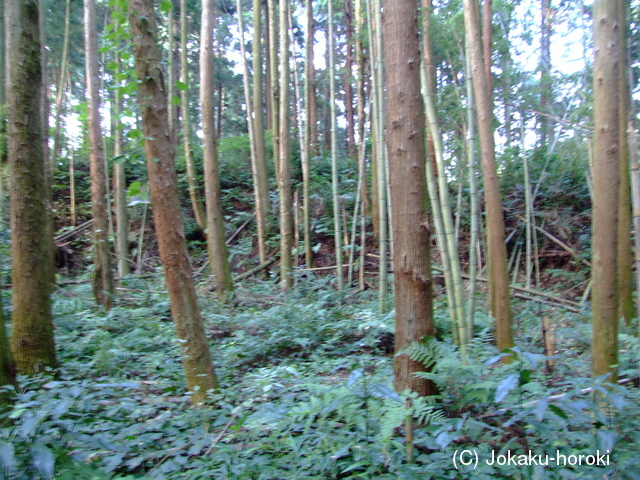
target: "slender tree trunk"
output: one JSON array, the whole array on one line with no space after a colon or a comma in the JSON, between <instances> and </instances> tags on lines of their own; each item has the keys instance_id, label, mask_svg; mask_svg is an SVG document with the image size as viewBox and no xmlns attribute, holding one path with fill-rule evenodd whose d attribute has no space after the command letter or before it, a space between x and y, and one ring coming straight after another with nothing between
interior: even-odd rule
<instances>
[{"instance_id":1,"label":"slender tree trunk","mask_svg":"<svg viewBox=\"0 0 640 480\"><path fill-rule=\"evenodd\" d=\"M550 115L551 111L552 96L551 69L551 7L550 0L541 0L541 41L540 64L541 75L540 90L540 107L542 115L540 117L540 145L543 150L547 148L552 126Z\"/></svg>"},{"instance_id":2,"label":"slender tree trunk","mask_svg":"<svg viewBox=\"0 0 640 480\"><path fill-rule=\"evenodd\" d=\"M313 255L311 241L311 216L310 173L311 155L315 152L315 147L312 143L312 133L314 129L310 108L314 95L314 82L311 76L313 65L313 8L311 0L305 0L307 27L307 33L305 55L305 80L304 84L305 92L305 124L304 138L306 146L302 160L303 188L303 234L305 249L305 263L307 268L313 268Z\"/></svg>"},{"instance_id":3,"label":"slender tree trunk","mask_svg":"<svg viewBox=\"0 0 640 480\"><path fill-rule=\"evenodd\" d=\"M592 308L593 313L592 370L594 375L613 374L609 380L615 383L617 379L618 352L617 339L618 315L617 276L617 242L620 175L619 124L619 105L620 39L618 33L620 26L618 0L595 0L593 12L594 64L593 68L594 82L594 104L593 211L592 223L593 235L592 271L593 279Z\"/></svg>"},{"instance_id":4,"label":"slender tree trunk","mask_svg":"<svg viewBox=\"0 0 640 480\"><path fill-rule=\"evenodd\" d=\"M70 17L70 8L71 0L66 0L65 15L65 21L63 41L63 50L60 65L60 74L56 91L56 112L55 125L53 139L53 147L51 151L51 163L55 166L60 153L60 131L62 115L62 108L67 83L69 79L68 49L69 43Z\"/></svg>"},{"instance_id":5,"label":"slender tree trunk","mask_svg":"<svg viewBox=\"0 0 640 480\"><path fill-rule=\"evenodd\" d=\"M338 289L341 291L344 287L344 281L342 245L342 229L340 215L339 181L338 174L337 114L336 107L335 64L335 54L333 16L333 0L329 0L328 5L328 16L329 62L327 66L327 70L329 74L329 99L331 114L330 131L331 137L332 179L334 230L335 251L336 259L336 274L338 281Z\"/></svg>"},{"instance_id":6,"label":"slender tree trunk","mask_svg":"<svg viewBox=\"0 0 640 480\"><path fill-rule=\"evenodd\" d=\"M174 101L175 91L176 64L175 49L174 16L174 12L173 1L170 1L170 7L167 13L167 30L168 52L168 81L167 90L168 116L171 140L173 145L177 146L176 136L178 115L177 106Z\"/></svg>"},{"instance_id":7,"label":"slender tree trunk","mask_svg":"<svg viewBox=\"0 0 640 480\"><path fill-rule=\"evenodd\" d=\"M316 93L316 73L314 60L315 30L315 22L313 16L313 3L310 3L307 12L307 51L308 73L305 78L308 78L310 94L308 106L310 130L310 135L309 146L311 153L311 157L319 155L318 118L318 109Z\"/></svg>"},{"instance_id":8,"label":"slender tree trunk","mask_svg":"<svg viewBox=\"0 0 640 480\"><path fill-rule=\"evenodd\" d=\"M293 234L291 186L290 135L289 131L291 114L289 102L289 79L290 75L289 60L289 33L287 29L289 0L281 0L279 9L280 41L280 77L279 100L279 119L278 123L279 129L278 179L280 203L281 267L281 284L283 289L287 290L293 285L292 258Z\"/></svg>"},{"instance_id":9,"label":"slender tree trunk","mask_svg":"<svg viewBox=\"0 0 640 480\"><path fill-rule=\"evenodd\" d=\"M74 226L76 225L76 195L75 178L74 155L75 153L72 147L69 157L69 174L70 196L70 213L71 225Z\"/></svg>"},{"instance_id":10,"label":"slender tree trunk","mask_svg":"<svg viewBox=\"0 0 640 480\"><path fill-rule=\"evenodd\" d=\"M214 0L203 0L202 7L202 23L200 58L200 97L202 116L206 202L206 223L208 227L207 236L209 260L214 278L216 290L220 298L224 298L227 293L233 291L233 283L229 264L225 239L224 220L222 205L217 148L217 140L215 130L215 106L214 99L211 93L214 87L214 66L213 35L215 23L215 5Z\"/></svg>"},{"instance_id":11,"label":"slender tree trunk","mask_svg":"<svg viewBox=\"0 0 640 480\"><path fill-rule=\"evenodd\" d=\"M86 71L89 120L90 159L91 183L91 195L93 207L94 253L94 269L93 286L94 296L97 304L104 306L107 310L111 308L114 289L109 250L108 235L106 176L100 121L100 103L97 36L95 6L95 0L85 0L84 7Z\"/></svg>"},{"instance_id":12,"label":"slender tree trunk","mask_svg":"<svg viewBox=\"0 0 640 480\"><path fill-rule=\"evenodd\" d=\"M618 239L618 269L619 317L624 318L627 325L631 324L635 314L635 309L633 297L631 218L631 193L629 159L629 147L627 130L628 106L631 102L629 96L626 59L626 18L624 2L618 1L620 25L618 29L620 46L619 95L619 149L620 173Z\"/></svg>"},{"instance_id":13,"label":"slender tree trunk","mask_svg":"<svg viewBox=\"0 0 640 480\"><path fill-rule=\"evenodd\" d=\"M360 145L357 150L359 170L366 172L366 163L365 159L366 155L365 128L365 112L366 96L365 92L366 64L366 58L363 44L365 15L362 6L362 0L355 0L355 13L356 23L355 46L356 63L358 75L356 88L357 104L357 110L356 114L357 118L358 141ZM363 216L368 215L369 203L366 174L361 186L361 196L364 207Z\"/></svg>"},{"instance_id":14,"label":"slender tree trunk","mask_svg":"<svg viewBox=\"0 0 640 480\"><path fill-rule=\"evenodd\" d=\"M273 114L272 99L272 91L271 82L272 78L271 67L272 38L271 29L271 8L268 0L262 0L265 15L264 30L265 56L265 104L266 130L272 130L272 118Z\"/></svg>"},{"instance_id":15,"label":"slender tree trunk","mask_svg":"<svg viewBox=\"0 0 640 480\"><path fill-rule=\"evenodd\" d=\"M188 388L192 393L191 401L197 405L205 399L209 391L218 389L218 385L196 296L183 228L174 162L174 152L170 137L163 76L160 68L161 54L157 44L157 30L152 0L130 0L129 15L133 38L133 46L139 89L138 96L141 110L149 177L159 249L170 299L172 316L178 335Z\"/></svg>"},{"instance_id":16,"label":"slender tree trunk","mask_svg":"<svg viewBox=\"0 0 640 480\"><path fill-rule=\"evenodd\" d=\"M254 132L255 148L254 185L260 265L267 261L266 244L268 233L268 215L270 204L266 162L265 139L263 121L263 112L262 73L263 63L262 46L260 41L262 28L261 23L261 0L253 0L253 30L254 34L253 41L253 120Z\"/></svg>"},{"instance_id":17,"label":"slender tree trunk","mask_svg":"<svg viewBox=\"0 0 640 480\"><path fill-rule=\"evenodd\" d=\"M382 36L379 11L380 5L378 0L368 4L369 36L370 45L374 45L372 65L373 75L372 74L373 88L372 100L373 108L372 122L375 126L376 178L376 189L378 204L379 232L379 308L381 313L385 313L388 309L388 270L387 266L388 252L388 237L387 178L385 166L385 160L384 121L385 117L384 96Z\"/></svg>"},{"instance_id":18,"label":"slender tree trunk","mask_svg":"<svg viewBox=\"0 0 640 480\"><path fill-rule=\"evenodd\" d=\"M486 201L488 258L490 258L489 279L489 290L490 310L496 321L496 337L498 349L502 351L513 346L509 285L502 205L496 167L494 141L492 123L493 119L491 95L488 88L480 34L480 21L477 0L463 0L465 26L471 64L476 102Z\"/></svg>"},{"instance_id":19,"label":"slender tree trunk","mask_svg":"<svg viewBox=\"0 0 640 480\"><path fill-rule=\"evenodd\" d=\"M5 0L5 17L7 28L7 94L9 165L11 181L10 190L11 207L10 216L12 264L13 305L11 346L18 371L23 374L32 374L43 371L48 367L54 367L56 363L50 297L50 281L52 264L42 259L49 259L51 242L47 238L47 205L44 151L42 147L42 73L38 0Z\"/></svg>"},{"instance_id":20,"label":"slender tree trunk","mask_svg":"<svg viewBox=\"0 0 640 480\"><path fill-rule=\"evenodd\" d=\"M49 250L48 260L51 266L50 273L50 282L55 284L55 269L56 247L53 241L54 229L53 194L52 190L54 166L51 160L49 142L49 119L50 111L49 96L48 65L46 43L46 32L44 18L46 12L44 0L39 0L40 20L40 37L42 72L42 100L41 104L42 112L42 144L45 173L45 184L47 216L46 220L47 226L46 238L49 243Z\"/></svg>"},{"instance_id":21,"label":"slender tree trunk","mask_svg":"<svg viewBox=\"0 0 640 480\"><path fill-rule=\"evenodd\" d=\"M383 33L385 45L387 96L387 140L390 170L391 200L394 221L394 278L396 297L396 321L395 352L399 352L408 343L435 336L435 324L433 320L432 289L430 257L430 236L426 210L427 202L424 167L425 152L424 147L425 122L419 79L420 58L418 34L417 10L415 0L394 0L385 4ZM414 374L425 369L424 365L409 359L405 354L394 358L395 389L399 392L409 389L421 395L431 395L436 393L435 384L425 379L417 378Z\"/></svg>"},{"instance_id":22,"label":"slender tree trunk","mask_svg":"<svg viewBox=\"0 0 640 480\"><path fill-rule=\"evenodd\" d=\"M467 137L466 141L469 170L470 220L469 263L469 297L467 327L473 332L477 285L478 265L478 255L477 248L479 244L480 206L480 196L478 186L476 164L476 121L475 98L473 87L472 70L470 65L469 50L465 47L465 67L467 78L466 84L467 98Z\"/></svg>"},{"instance_id":23,"label":"slender tree trunk","mask_svg":"<svg viewBox=\"0 0 640 480\"><path fill-rule=\"evenodd\" d=\"M118 87L115 91L114 108L114 156L116 160L113 167L113 173L115 193L116 219L117 230L116 231L116 244L118 275L121 278L131 273L129 258L128 227L129 220L127 208L127 190L125 170L125 163L123 157L123 146L122 131L119 127L121 124L120 118L122 110L122 96ZM114 60L117 65L116 78L120 73L120 60L118 51L116 51Z\"/></svg>"},{"instance_id":24,"label":"slender tree trunk","mask_svg":"<svg viewBox=\"0 0 640 480\"><path fill-rule=\"evenodd\" d=\"M0 386L10 386L17 387L16 376L16 367L10 347L6 331L2 302L0 300ZM14 397L13 393L8 391L2 391L0 394L0 414L6 413L6 405L10 405ZM0 420L0 426L4 426L8 420L5 417ZM3 5L0 11L4 11Z\"/></svg>"},{"instance_id":25,"label":"slender tree trunk","mask_svg":"<svg viewBox=\"0 0 640 480\"><path fill-rule=\"evenodd\" d=\"M191 125L189 109L189 89L187 45L188 34L187 11L187 7L186 0L180 0L181 56L181 104L183 143L189 193L196 222L203 231L207 230L205 210L200 197L199 192L195 163L192 156L191 145Z\"/></svg>"},{"instance_id":26,"label":"slender tree trunk","mask_svg":"<svg viewBox=\"0 0 640 480\"><path fill-rule=\"evenodd\" d=\"M493 90L492 64L492 43L493 23L492 21L493 17L492 0L484 0L483 5L483 33L482 37L483 45L483 53L485 61L485 73L488 92L489 90L491 97L493 94Z\"/></svg>"},{"instance_id":27,"label":"slender tree trunk","mask_svg":"<svg viewBox=\"0 0 640 480\"><path fill-rule=\"evenodd\" d=\"M275 0L268 0L269 32L269 40L270 52L269 56L270 66L270 84L271 90L267 93L271 98L271 124L273 148L273 152L276 180L279 186L279 177L280 173L279 162L279 147L280 137L279 116L280 100L279 102L280 80L278 72L278 35L276 15L277 13ZM285 85L288 85L288 76L287 79ZM282 55L287 55L283 51Z\"/></svg>"},{"instance_id":28,"label":"slender tree trunk","mask_svg":"<svg viewBox=\"0 0 640 480\"><path fill-rule=\"evenodd\" d=\"M346 52L344 78L345 106L345 110L347 133L347 150L350 158L356 158L357 154L356 150L355 135L355 119L352 77L354 36L353 17L354 13L353 8L353 0L344 0L344 6L346 37Z\"/></svg>"}]
</instances>

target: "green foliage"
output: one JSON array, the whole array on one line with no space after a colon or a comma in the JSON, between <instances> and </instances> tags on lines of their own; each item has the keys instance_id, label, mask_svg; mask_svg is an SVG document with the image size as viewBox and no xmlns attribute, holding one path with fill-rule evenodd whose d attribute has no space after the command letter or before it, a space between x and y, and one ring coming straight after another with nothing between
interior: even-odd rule
<instances>
[{"instance_id":1,"label":"green foliage","mask_svg":"<svg viewBox=\"0 0 640 480\"><path fill-rule=\"evenodd\" d=\"M206 409L190 408L168 303L160 279L125 278L125 293L108 314L93 307L90 285L71 286L57 292L53 305L61 365L57 377L21 378L16 404L8 414L13 423L0 428L0 462L5 478L186 479L374 478L378 479L513 478L600 478L604 475L631 478L638 467L639 398L636 390L606 384L606 379L592 379L576 374L553 378L545 374L532 337L525 346L502 353L495 351L489 329L479 332L468 347L466 364L447 334L410 345L401 352L432 367L430 372L419 374L439 385L440 396L422 399L408 393L397 394L391 386L392 366L385 344L393 335L393 313L382 317L376 311L376 299L367 292L347 299L329 288L330 278L300 280L296 290L287 295L279 294L274 283L262 281L239 286L234 305L223 305L212 297L202 298L203 313L222 389ZM612 449L609 466L523 466L489 464L493 454L588 455ZM556 358L557 371L577 372L586 346L576 342L563 358ZM638 341L625 331L621 339L629 351L621 356L621 373L637 370ZM454 468L452 457L464 449L477 452L480 460L475 471ZM413 418L415 463L406 463L404 433L406 418ZM560 316L556 328L570 338L585 327ZM528 312L519 318L523 329L532 330ZM514 357L509 365L499 361L505 354ZM478 326L488 323L479 315Z\"/></svg>"}]
</instances>

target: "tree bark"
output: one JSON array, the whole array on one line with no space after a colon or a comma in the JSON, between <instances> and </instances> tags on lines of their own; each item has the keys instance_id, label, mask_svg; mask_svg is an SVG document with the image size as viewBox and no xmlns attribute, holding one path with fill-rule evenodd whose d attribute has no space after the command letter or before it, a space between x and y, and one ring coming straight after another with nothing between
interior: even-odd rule
<instances>
[{"instance_id":1,"label":"tree bark","mask_svg":"<svg viewBox=\"0 0 640 480\"><path fill-rule=\"evenodd\" d=\"M51 243L47 237L47 220L44 151L42 147L42 113L41 106L42 72L39 27L39 12L37 0L6 0L5 17L7 28L7 85L8 143L9 168L11 180L10 194L11 204L10 216L12 263L13 304L11 345L18 372L30 375L56 365L50 298L51 263L42 259L48 259Z\"/></svg>"},{"instance_id":2,"label":"tree bark","mask_svg":"<svg viewBox=\"0 0 640 480\"><path fill-rule=\"evenodd\" d=\"M261 0L253 0L253 29L254 33L253 44L253 119L248 120L253 122L255 146L254 173L254 184L259 253L260 264L267 262L266 242L268 234L268 215L270 204L266 160L265 139L263 121L262 67L263 63L262 46L260 41L262 28L261 23Z\"/></svg>"},{"instance_id":3,"label":"tree bark","mask_svg":"<svg viewBox=\"0 0 640 480\"><path fill-rule=\"evenodd\" d=\"M383 29L385 47L387 95L387 144L388 148L394 240L393 254L396 307L396 323L395 346L396 353L411 342L435 336L435 324L433 320L432 287L430 261L430 236L426 210L427 202L424 165L425 149L424 141L425 129L425 120L420 87L420 58L416 2L412 0L394 0L385 2ZM405 354L394 359L395 389L399 392L409 389L423 396L437 393L435 386L431 381L415 377L414 373L425 370L424 365L409 359Z\"/></svg>"},{"instance_id":4,"label":"tree bark","mask_svg":"<svg viewBox=\"0 0 640 480\"><path fill-rule=\"evenodd\" d=\"M540 115L540 147L544 150L547 146L552 127L551 115L552 93L551 70L551 7L550 0L541 0L541 41L540 64L541 75L540 88L540 111L545 115Z\"/></svg>"},{"instance_id":5,"label":"tree bark","mask_svg":"<svg viewBox=\"0 0 640 480\"><path fill-rule=\"evenodd\" d=\"M501 196L498 181L495 157L494 133L492 126L493 117L491 96L486 79L486 72L480 33L480 21L477 0L463 0L465 26L470 58L477 109L478 130L480 141L485 190L487 223L487 241L489 262L489 297L490 311L496 320L496 337L498 349L502 351L513 346L506 248Z\"/></svg>"},{"instance_id":6,"label":"tree bark","mask_svg":"<svg viewBox=\"0 0 640 480\"><path fill-rule=\"evenodd\" d=\"M171 311L180 343L182 361L185 371L188 388L192 393L192 402L197 405L206 398L208 391L217 389L218 385L196 296L183 228L174 162L174 151L170 138L164 81L160 66L162 56L157 44L157 30L152 0L130 0L129 15L132 31L135 66L139 84L138 98L141 110L150 186L159 248L171 305Z\"/></svg>"},{"instance_id":7,"label":"tree bark","mask_svg":"<svg viewBox=\"0 0 640 480\"><path fill-rule=\"evenodd\" d=\"M88 104L90 153L90 164L92 211L94 219L94 258L93 293L97 304L105 307L107 310L111 308L114 289L109 250L108 235L106 176L100 121L100 101L97 35L95 4L95 0L85 0L84 7L86 75Z\"/></svg>"},{"instance_id":8,"label":"tree bark","mask_svg":"<svg viewBox=\"0 0 640 480\"><path fill-rule=\"evenodd\" d=\"M310 213L311 207L310 172L311 157L315 152L315 146L312 142L313 134L315 127L312 123L312 114L311 110L312 102L315 103L314 82L312 77L313 65L313 5L311 0L305 0L307 31L305 55L305 80L304 84L305 98L305 113L306 111L304 138L307 147L304 151L301 165L303 178L303 234L305 249L305 264L307 268L313 268L313 255L311 241L311 217Z\"/></svg>"},{"instance_id":9,"label":"tree bark","mask_svg":"<svg viewBox=\"0 0 640 480\"><path fill-rule=\"evenodd\" d=\"M618 311L617 276L618 191L620 183L619 114L619 77L620 59L618 30L620 26L618 0L595 0L593 10L594 62L593 66L594 84L594 144L593 167L592 275L593 281L592 306L593 315L592 372L595 376L611 373L610 381L615 382L617 378L618 350L617 343Z\"/></svg>"},{"instance_id":10,"label":"tree bark","mask_svg":"<svg viewBox=\"0 0 640 480\"><path fill-rule=\"evenodd\" d=\"M333 0L328 0L328 35L329 63L327 64L329 91L329 99L331 120L330 123L332 171L332 190L333 206L334 228L334 235L336 262L336 276L338 280L338 289L343 291L344 285L343 259L342 244L342 225L340 214L339 182L338 169L337 117L336 104L335 67L335 53L333 17Z\"/></svg>"},{"instance_id":11,"label":"tree bark","mask_svg":"<svg viewBox=\"0 0 640 480\"><path fill-rule=\"evenodd\" d=\"M344 72L345 112L347 132L347 150L350 158L355 159L357 155L355 139L355 116L353 95L352 70L353 63L354 31L353 20L354 12L352 0L344 0L344 6L346 37L346 54Z\"/></svg>"},{"instance_id":12,"label":"tree bark","mask_svg":"<svg viewBox=\"0 0 640 480\"><path fill-rule=\"evenodd\" d=\"M635 315L635 307L633 298L632 251L631 224L631 186L629 162L629 148L627 128L628 106L631 102L629 96L626 55L626 35L627 29L624 2L618 1L620 25L618 29L620 46L619 93L619 141L620 151L619 156L620 168L618 240L618 277L619 317L624 318L627 325L631 325L633 319Z\"/></svg>"},{"instance_id":13,"label":"tree bark","mask_svg":"<svg viewBox=\"0 0 640 480\"><path fill-rule=\"evenodd\" d=\"M287 26L288 22L288 0L281 0L279 9L280 41L280 72L279 105L279 123L278 178L280 210L281 286L283 290L288 290L293 284L292 260L293 232L291 188L290 131L289 133L291 112L289 102L289 78L290 74L289 61L289 34Z\"/></svg>"},{"instance_id":14,"label":"tree bark","mask_svg":"<svg viewBox=\"0 0 640 480\"><path fill-rule=\"evenodd\" d=\"M189 108L189 89L187 44L188 32L188 28L186 10L186 0L181 0L180 5L181 51L181 80L182 84L181 93L182 135L182 142L183 142L189 194L196 222L203 231L207 229L205 211L199 193L195 163L192 156L191 147L191 126Z\"/></svg>"},{"instance_id":15,"label":"tree bark","mask_svg":"<svg viewBox=\"0 0 640 480\"><path fill-rule=\"evenodd\" d=\"M233 290L233 283L229 264L225 239L224 220L222 205L215 123L215 105L212 93L214 88L214 66L213 35L215 23L215 5L214 0L203 0L202 5L200 64L200 97L202 117L204 157L204 168L206 199L206 217L208 252L217 294L222 299Z\"/></svg>"}]
</instances>

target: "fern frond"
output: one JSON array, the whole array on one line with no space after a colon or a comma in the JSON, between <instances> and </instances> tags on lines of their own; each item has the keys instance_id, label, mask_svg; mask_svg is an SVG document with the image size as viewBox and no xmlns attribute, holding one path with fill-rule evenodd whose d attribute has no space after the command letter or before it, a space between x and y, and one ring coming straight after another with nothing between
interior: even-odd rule
<instances>
[{"instance_id":1,"label":"fern frond","mask_svg":"<svg viewBox=\"0 0 640 480\"><path fill-rule=\"evenodd\" d=\"M397 355L407 355L412 360L420 363L428 370L432 369L433 366L437 364L437 361L442 355L441 347L438 341L432 337L424 337L420 342L412 342L400 350Z\"/></svg>"}]
</instances>

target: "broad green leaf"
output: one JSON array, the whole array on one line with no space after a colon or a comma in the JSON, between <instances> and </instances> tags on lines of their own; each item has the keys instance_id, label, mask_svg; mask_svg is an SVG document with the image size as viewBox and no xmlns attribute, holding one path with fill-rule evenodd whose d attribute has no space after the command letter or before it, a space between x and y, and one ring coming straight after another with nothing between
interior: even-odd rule
<instances>
[{"instance_id":1,"label":"broad green leaf","mask_svg":"<svg viewBox=\"0 0 640 480\"><path fill-rule=\"evenodd\" d=\"M519 375L513 374L507 377L498 385L495 396L495 402L498 403L502 401L508 394L518 383L519 379Z\"/></svg>"},{"instance_id":2,"label":"broad green leaf","mask_svg":"<svg viewBox=\"0 0 640 480\"><path fill-rule=\"evenodd\" d=\"M40 443L36 443L31 449L32 453L32 459L34 466L42 478L46 480L53 478L55 461L53 454L50 449Z\"/></svg>"}]
</instances>

